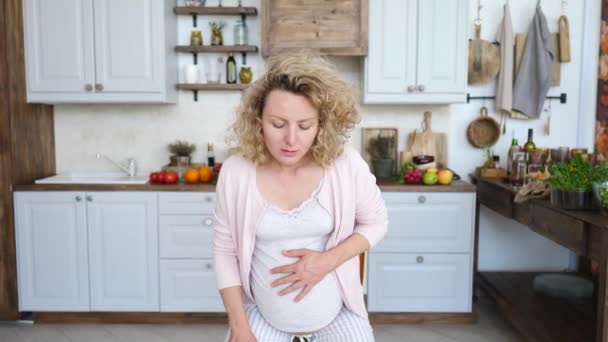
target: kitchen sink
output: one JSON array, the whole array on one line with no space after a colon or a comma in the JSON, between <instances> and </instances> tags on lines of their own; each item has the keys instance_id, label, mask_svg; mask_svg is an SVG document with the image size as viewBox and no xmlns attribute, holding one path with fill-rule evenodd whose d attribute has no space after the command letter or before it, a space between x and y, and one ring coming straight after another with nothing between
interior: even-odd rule
<instances>
[{"instance_id":1,"label":"kitchen sink","mask_svg":"<svg viewBox=\"0 0 608 342\"><path fill-rule=\"evenodd\" d=\"M148 184L148 175L137 175L134 177L130 177L124 173L75 173L69 172L67 173L62 173L57 175L35 180L35 184Z\"/></svg>"}]
</instances>

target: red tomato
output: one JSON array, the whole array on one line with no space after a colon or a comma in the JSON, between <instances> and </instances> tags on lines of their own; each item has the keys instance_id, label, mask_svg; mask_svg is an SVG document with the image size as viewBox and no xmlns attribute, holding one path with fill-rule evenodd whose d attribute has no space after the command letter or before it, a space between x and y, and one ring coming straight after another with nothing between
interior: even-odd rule
<instances>
[{"instance_id":1,"label":"red tomato","mask_svg":"<svg viewBox=\"0 0 608 342\"><path fill-rule=\"evenodd\" d=\"M166 172L158 172L157 177L158 177L157 180L158 183L165 183L166 176Z\"/></svg>"},{"instance_id":2,"label":"red tomato","mask_svg":"<svg viewBox=\"0 0 608 342\"><path fill-rule=\"evenodd\" d=\"M154 172L150 173L149 179L150 183L158 183L158 172Z\"/></svg>"},{"instance_id":3,"label":"red tomato","mask_svg":"<svg viewBox=\"0 0 608 342\"><path fill-rule=\"evenodd\" d=\"M165 172L165 176L164 180L166 184L172 184L177 183L178 178L178 174L175 172L167 172L166 174Z\"/></svg>"}]
</instances>

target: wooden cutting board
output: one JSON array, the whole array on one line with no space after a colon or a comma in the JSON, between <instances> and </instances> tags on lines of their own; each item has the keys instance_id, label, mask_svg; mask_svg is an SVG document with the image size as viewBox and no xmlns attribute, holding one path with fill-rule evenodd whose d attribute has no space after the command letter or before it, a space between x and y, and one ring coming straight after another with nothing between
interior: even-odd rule
<instances>
[{"instance_id":1,"label":"wooden cutting board","mask_svg":"<svg viewBox=\"0 0 608 342\"><path fill-rule=\"evenodd\" d=\"M447 167L447 159L448 155L447 144L447 134L442 132L433 132L431 125L432 115L430 111L427 111L424 118L422 132L417 132L415 131L409 134L408 139L407 150L412 152L413 156L420 155L434 155L438 168L443 168Z\"/></svg>"}]
</instances>

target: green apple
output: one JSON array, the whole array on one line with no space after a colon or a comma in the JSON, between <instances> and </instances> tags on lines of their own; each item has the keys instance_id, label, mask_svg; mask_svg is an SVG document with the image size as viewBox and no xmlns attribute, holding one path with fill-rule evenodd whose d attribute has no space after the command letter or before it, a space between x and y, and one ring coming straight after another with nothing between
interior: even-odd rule
<instances>
[{"instance_id":1,"label":"green apple","mask_svg":"<svg viewBox=\"0 0 608 342\"><path fill-rule=\"evenodd\" d=\"M422 180L424 184L429 185L433 185L437 183L438 181L438 177L436 173L432 172L425 172L425 173Z\"/></svg>"}]
</instances>

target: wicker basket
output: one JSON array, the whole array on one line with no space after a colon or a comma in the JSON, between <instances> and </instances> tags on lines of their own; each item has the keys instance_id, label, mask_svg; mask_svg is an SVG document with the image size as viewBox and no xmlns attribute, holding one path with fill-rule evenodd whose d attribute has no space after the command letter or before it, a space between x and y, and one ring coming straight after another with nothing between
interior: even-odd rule
<instances>
[{"instance_id":1,"label":"wicker basket","mask_svg":"<svg viewBox=\"0 0 608 342\"><path fill-rule=\"evenodd\" d=\"M488 111L485 106L480 109L480 117L471 122L467 128L467 137L469 142L475 147L482 148L493 146L498 140L500 136L500 126L496 120L488 116Z\"/></svg>"}]
</instances>

